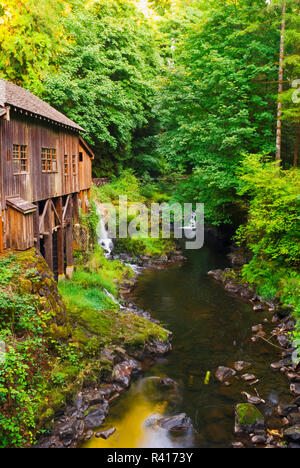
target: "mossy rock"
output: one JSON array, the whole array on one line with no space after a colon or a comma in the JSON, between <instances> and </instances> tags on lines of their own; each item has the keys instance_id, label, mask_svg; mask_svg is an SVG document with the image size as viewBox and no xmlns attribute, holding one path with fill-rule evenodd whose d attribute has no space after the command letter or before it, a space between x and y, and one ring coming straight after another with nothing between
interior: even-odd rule
<instances>
[{"instance_id":1,"label":"mossy rock","mask_svg":"<svg viewBox=\"0 0 300 468\"><path fill-rule=\"evenodd\" d=\"M44 429L49 430L52 428L54 420L55 414L53 408L48 408L39 418L38 425L39 423L39 427L41 427Z\"/></svg>"},{"instance_id":2,"label":"mossy rock","mask_svg":"<svg viewBox=\"0 0 300 468\"><path fill-rule=\"evenodd\" d=\"M26 279L20 279L19 288L20 292L25 293L31 293L32 291L32 284L30 280Z\"/></svg>"},{"instance_id":3,"label":"mossy rock","mask_svg":"<svg viewBox=\"0 0 300 468\"><path fill-rule=\"evenodd\" d=\"M64 392L58 390L54 390L50 393L49 397L49 401L53 410L55 414L65 410L66 402L66 396Z\"/></svg>"},{"instance_id":4,"label":"mossy rock","mask_svg":"<svg viewBox=\"0 0 300 468\"><path fill-rule=\"evenodd\" d=\"M257 407L252 404L248 403L244 403L242 404L238 404L237 407L237 415L238 417L237 422L242 425L253 424L258 420L264 420L264 416L262 414L257 408Z\"/></svg>"},{"instance_id":5,"label":"mossy rock","mask_svg":"<svg viewBox=\"0 0 300 468\"><path fill-rule=\"evenodd\" d=\"M263 414L259 411L257 407L250 403L243 403L236 406L235 415L235 433L246 432L252 432L256 428L264 428L264 418Z\"/></svg>"}]
</instances>

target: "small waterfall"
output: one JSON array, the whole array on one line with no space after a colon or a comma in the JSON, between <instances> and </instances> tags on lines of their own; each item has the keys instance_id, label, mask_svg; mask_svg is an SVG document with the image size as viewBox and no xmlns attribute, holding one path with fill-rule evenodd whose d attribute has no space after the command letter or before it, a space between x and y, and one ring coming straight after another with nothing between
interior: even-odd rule
<instances>
[{"instance_id":1,"label":"small waterfall","mask_svg":"<svg viewBox=\"0 0 300 468\"><path fill-rule=\"evenodd\" d=\"M106 228L102 213L101 212L98 205L97 209L97 213L99 217L99 223L97 229L98 240L98 244L101 246L108 256L110 256L113 250L114 246L113 242L109 237L108 232Z\"/></svg>"},{"instance_id":2,"label":"small waterfall","mask_svg":"<svg viewBox=\"0 0 300 468\"><path fill-rule=\"evenodd\" d=\"M190 230L195 231L197 227L197 223L196 219L197 215L196 212L193 211L191 215L191 217L188 225L183 227L182 229L185 230Z\"/></svg>"},{"instance_id":3,"label":"small waterfall","mask_svg":"<svg viewBox=\"0 0 300 468\"><path fill-rule=\"evenodd\" d=\"M197 224L197 216L196 212L193 211L189 222L187 226L183 226L181 229L185 232L186 237L190 238L191 239L196 236ZM187 233L188 231L188 235Z\"/></svg>"},{"instance_id":4,"label":"small waterfall","mask_svg":"<svg viewBox=\"0 0 300 468\"><path fill-rule=\"evenodd\" d=\"M143 267L141 267L137 265L129 263L125 263L125 265L132 269L133 272L137 275L141 274L142 270L143 272Z\"/></svg>"},{"instance_id":5,"label":"small waterfall","mask_svg":"<svg viewBox=\"0 0 300 468\"><path fill-rule=\"evenodd\" d=\"M122 310L122 309L126 309L125 308L115 297L115 296L105 289L104 290L104 291L107 296L108 297Z\"/></svg>"}]
</instances>

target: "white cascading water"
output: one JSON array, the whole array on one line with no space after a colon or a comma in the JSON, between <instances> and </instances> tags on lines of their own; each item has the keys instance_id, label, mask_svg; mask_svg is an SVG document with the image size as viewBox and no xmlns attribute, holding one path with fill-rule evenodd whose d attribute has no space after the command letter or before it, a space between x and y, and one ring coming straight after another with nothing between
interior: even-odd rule
<instances>
[{"instance_id":1,"label":"white cascading water","mask_svg":"<svg viewBox=\"0 0 300 468\"><path fill-rule=\"evenodd\" d=\"M112 252L114 247L113 241L109 238L108 232L106 228L102 213L101 212L98 206L97 209L97 213L99 217L99 224L97 230L98 239L98 243L109 256Z\"/></svg>"},{"instance_id":2,"label":"white cascading water","mask_svg":"<svg viewBox=\"0 0 300 468\"><path fill-rule=\"evenodd\" d=\"M188 225L184 226L181 228L185 233L188 232L188 237L191 238L194 236L196 236L197 222L197 216L196 212L193 211L191 215L190 221L189 221Z\"/></svg>"}]
</instances>

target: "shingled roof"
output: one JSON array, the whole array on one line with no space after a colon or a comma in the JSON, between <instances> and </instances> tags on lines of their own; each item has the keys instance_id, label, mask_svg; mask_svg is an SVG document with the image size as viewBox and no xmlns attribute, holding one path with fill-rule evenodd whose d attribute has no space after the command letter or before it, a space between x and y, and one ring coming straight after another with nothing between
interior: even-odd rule
<instances>
[{"instance_id":1,"label":"shingled roof","mask_svg":"<svg viewBox=\"0 0 300 468\"><path fill-rule=\"evenodd\" d=\"M11 106L12 109L21 110L27 112L34 117L38 116L42 118L53 122L54 123L80 131L85 131L84 129L42 100L28 91L12 83L0 78L0 106Z\"/></svg>"}]
</instances>

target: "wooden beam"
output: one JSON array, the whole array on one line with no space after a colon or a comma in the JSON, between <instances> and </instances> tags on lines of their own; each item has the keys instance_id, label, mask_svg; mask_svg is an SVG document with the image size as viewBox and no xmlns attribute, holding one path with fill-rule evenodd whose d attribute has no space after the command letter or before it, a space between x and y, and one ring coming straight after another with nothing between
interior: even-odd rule
<instances>
[{"instance_id":1,"label":"wooden beam","mask_svg":"<svg viewBox=\"0 0 300 468\"><path fill-rule=\"evenodd\" d=\"M79 224L79 204L78 193L75 193L73 197L73 214L74 222L75 224Z\"/></svg>"},{"instance_id":2,"label":"wooden beam","mask_svg":"<svg viewBox=\"0 0 300 468\"><path fill-rule=\"evenodd\" d=\"M37 202L37 209L33 214L34 230L35 246L39 251L40 249L40 231L39 212L39 205Z\"/></svg>"},{"instance_id":3,"label":"wooden beam","mask_svg":"<svg viewBox=\"0 0 300 468\"><path fill-rule=\"evenodd\" d=\"M72 278L74 268L73 247L73 202L72 197L69 197L68 207L66 215L67 219L66 236L66 275L68 278Z\"/></svg>"},{"instance_id":4,"label":"wooden beam","mask_svg":"<svg viewBox=\"0 0 300 468\"><path fill-rule=\"evenodd\" d=\"M42 232L43 225L45 218L47 211L48 213L48 209L50 201L49 199L48 199L45 204L43 212L40 218L39 225L39 232Z\"/></svg>"},{"instance_id":5,"label":"wooden beam","mask_svg":"<svg viewBox=\"0 0 300 468\"><path fill-rule=\"evenodd\" d=\"M51 204L53 208L55 214L59 223L59 225L62 225L62 215L63 214L59 215L56 209L56 207L54 203L53 204L53 200L51 200Z\"/></svg>"},{"instance_id":6,"label":"wooden beam","mask_svg":"<svg viewBox=\"0 0 300 468\"><path fill-rule=\"evenodd\" d=\"M65 274L64 267L64 229L62 223L61 224L57 232L57 245L58 267L58 279L59 281L63 279L64 279ZM59 197L55 202L56 209L57 215L60 219L62 219L62 215L63 207L62 197Z\"/></svg>"},{"instance_id":7,"label":"wooden beam","mask_svg":"<svg viewBox=\"0 0 300 468\"><path fill-rule=\"evenodd\" d=\"M68 195L65 205L63 209L62 221L64 221L66 217L69 204L71 196L69 195Z\"/></svg>"},{"instance_id":8,"label":"wooden beam","mask_svg":"<svg viewBox=\"0 0 300 468\"><path fill-rule=\"evenodd\" d=\"M46 203L47 209L44 215L45 230L49 231L48 232L48 235L44 237L44 241L45 259L52 272L53 270L53 241L52 226L51 205L50 203Z\"/></svg>"},{"instance_id":9,"label":"wooden beam","mask_svg":"<svg viewBox=\"0 0 300 468\"><path fill-rule=\"evenodd\" d=\"M4 225L2 217L2 215L0 215L0 253L2 253L4 251L3 232Z\"/></svg>"}]
</instances>

